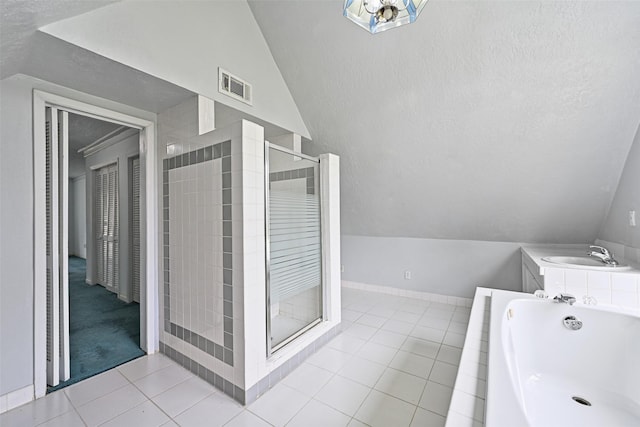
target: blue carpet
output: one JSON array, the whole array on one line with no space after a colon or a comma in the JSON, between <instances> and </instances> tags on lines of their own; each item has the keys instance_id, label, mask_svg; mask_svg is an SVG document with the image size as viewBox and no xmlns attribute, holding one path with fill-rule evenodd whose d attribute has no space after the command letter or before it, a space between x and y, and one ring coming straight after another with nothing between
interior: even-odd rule
<instances>
[{"instance_id":1,"label":"blue carpet","mask_svg":"<svg viewBox=\"0 0 640 427\"><path fill-rule=\"evenodd\" d=\"M69 257L69 301L70 323L70 358L71 378L55 387L49 387L48 392L67 386L144 355L144 351L139 347L140 339L140 328L139 303L126 303L118 299L117 295L98 285L90 286L85 283L86 271L86 260L76 257Z\"/></svg>"}]
</instances>

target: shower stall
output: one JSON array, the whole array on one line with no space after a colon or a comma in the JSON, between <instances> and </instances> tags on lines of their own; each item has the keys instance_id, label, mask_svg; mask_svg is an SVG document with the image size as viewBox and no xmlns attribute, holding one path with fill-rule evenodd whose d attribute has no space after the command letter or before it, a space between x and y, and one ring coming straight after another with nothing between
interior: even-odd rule
<instances>
[{"instance_id":1,"label":"shower stall","mask_svg":"<svg viewBox=\"0 0 640 427\"><path fill-rule=\"evenodd\" d=\"M160 301L160 351L243 404L249 404L273 386L336 334L340 325L340 233L339 158L331 153L314 158L265 141L263 127L246 120L200 135L192 135L181 120L197 114L197 102L185 102L158 116L163 163L160 217L162 221L163 250L160 255L163 267Z\"/></svg>"}]
</instances>

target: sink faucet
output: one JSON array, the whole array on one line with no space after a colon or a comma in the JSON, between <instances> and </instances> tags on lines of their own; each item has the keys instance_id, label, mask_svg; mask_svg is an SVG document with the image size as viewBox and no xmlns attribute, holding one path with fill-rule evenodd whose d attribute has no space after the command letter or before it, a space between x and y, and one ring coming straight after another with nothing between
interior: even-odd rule
<instances>
[{"instance_id":1,"label":"sink faucet","mask_svg":"<svg viewBox=\"0 0 640 427\"><path fill-rule=\"evenodd\" d=\"M573 295L560 293L561 294L559 294L553 298L553 301L557 303L565 303L571 305L572 305L576 302L576 298Z\"/></svg>"},{"instance_id":2,"label":"sink faucet","mask_svg":"<svg viewBox=\"0 0 640 427\"><path fill-rule=\"evenodd\" d=\"M597 258L605 264L615 266L619 264L618 261L613 258L613 254L610 253L609 250L602 246L590 245L590 249L587 253L589 256Z\"/></svg>"}]
</instances>

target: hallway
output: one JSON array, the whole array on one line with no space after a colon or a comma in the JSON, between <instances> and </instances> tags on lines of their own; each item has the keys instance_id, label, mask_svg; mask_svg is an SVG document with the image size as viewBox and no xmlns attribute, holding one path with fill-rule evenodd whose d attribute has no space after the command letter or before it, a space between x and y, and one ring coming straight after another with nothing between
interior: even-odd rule
<instances>
[{"instance_id":1,"label":"hallway","mask_svg":"<svg viewBox=\"0 0 640 427\"><path fill-rule=\"evenodd\" d=\"M62 388L139 357L145 354L139 345L140 339L140 324L139 303L126 303L118 299L115 294L98 285L90 286L85 283L86 271L86 260L72 256L69 260L70 359L71 363L71 378L55 387L48 388L48 392Z\"/></svg>"}]
</instances>

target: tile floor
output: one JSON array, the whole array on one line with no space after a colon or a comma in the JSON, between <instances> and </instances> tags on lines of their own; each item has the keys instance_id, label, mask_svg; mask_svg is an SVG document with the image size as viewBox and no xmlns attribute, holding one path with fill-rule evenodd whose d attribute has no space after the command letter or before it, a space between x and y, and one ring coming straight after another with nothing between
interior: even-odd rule
<instances>
[{"instance_id":1,"label":"tile floor","mask_svg":"<svg viewBox=\"0 0 640 427\"><path fill-rule=\"evenodd\" d=\"M444 426L470 312L468 308L343 288L343 313L344 331L253 404L243 407L159 353L144 357L15 409L0 416L1 426L146 426L319 426L394 426Z\"/></svg>"}]
</instances>

